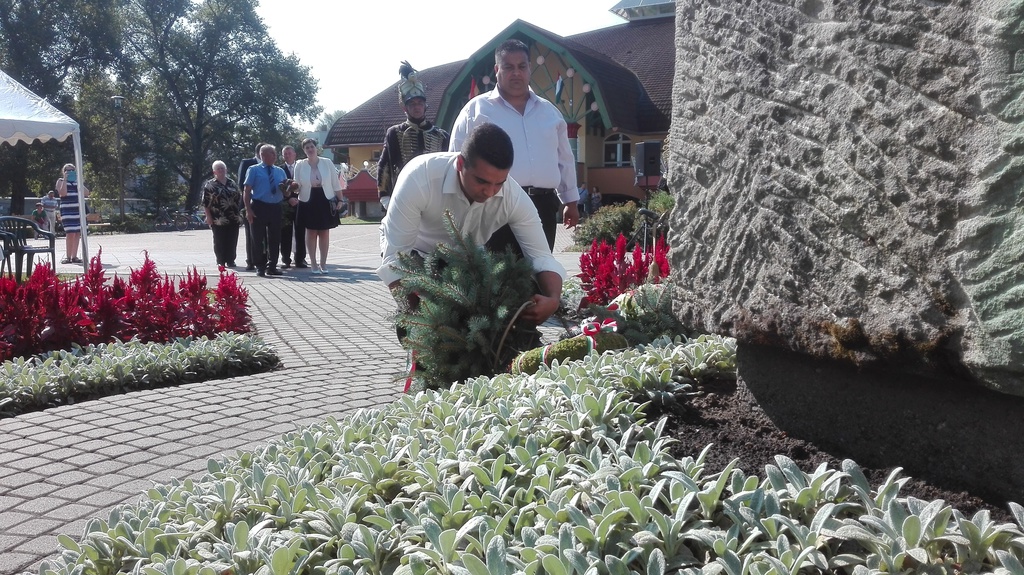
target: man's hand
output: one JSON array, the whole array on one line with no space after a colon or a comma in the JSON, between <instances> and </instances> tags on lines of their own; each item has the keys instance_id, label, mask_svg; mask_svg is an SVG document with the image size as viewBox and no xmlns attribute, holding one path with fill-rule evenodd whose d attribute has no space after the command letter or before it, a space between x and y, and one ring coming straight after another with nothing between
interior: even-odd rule
<instances>
[{"instance_id":1,"label":"man's hand","mask_svg":"<svg viewBox=\"0 0 1024 575\"><path fill-rule=\"evenodd\" d=\"M246 218L250 225L252 225L255 219L255 216L251 208L246 210Z\"/></svg>"},{"instance_id":2,"label":"man's hand","mask_svg":"<svg viewBox=\"0 0 1024 575\"><path fill-rule=\"evenodd\" d=\"M575 227L579 222L579 213L578 211L577 202L571 202L563 206L563 225L568 229Z\"/></svg>"},{"instance_id":3,"label":"man's hand","mask_svg":"<svg viewBox=\"0 0 1024 575\"><path fill-rule=\"evenodd\" d=\"M537 325L541 324L553 315L558 309L560 302L559 298L554 298L538 294L535 294L532 298L533 305L528 306L519 316L520 319Z\"/></svg>"}]
</instances>

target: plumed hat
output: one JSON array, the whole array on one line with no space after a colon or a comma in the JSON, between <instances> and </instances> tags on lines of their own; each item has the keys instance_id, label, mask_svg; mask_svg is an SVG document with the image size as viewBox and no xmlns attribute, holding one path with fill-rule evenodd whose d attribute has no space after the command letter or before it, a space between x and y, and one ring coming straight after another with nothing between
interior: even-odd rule
<instances>
[{"instance_id":1,"label":"plumed hat","mask_svg":"<svg viewBox=\"0 0 1024 575\"><path fill-rule=\"evenodd\" d=\"M417 97L426 99L424 84L417 78L417 72L408 61L402 61L399 72L403 80L399 84L400 99L403 104L407 102L411 99Z\"/></svg>"}]
</instances>

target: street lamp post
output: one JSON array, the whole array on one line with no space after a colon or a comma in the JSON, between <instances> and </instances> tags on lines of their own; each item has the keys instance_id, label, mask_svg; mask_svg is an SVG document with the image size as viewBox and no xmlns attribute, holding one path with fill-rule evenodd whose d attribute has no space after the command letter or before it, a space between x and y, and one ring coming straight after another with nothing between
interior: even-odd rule
<instances>
[{"instance_id":1,"label":"street lamp post","mask_svg":"<svg viewBox=\"0 0 1024 575\"><path fill-rule=\"evenodd\" d=\"M123 163L121 155L122 141L123 105L125 98L119 95L111 96L114 109L117 115L116 135L117 143L117 159L119 178L119 207L121 222L123 223L125 219L125 191L124 184Z\"/></svg>"}]
</instances>

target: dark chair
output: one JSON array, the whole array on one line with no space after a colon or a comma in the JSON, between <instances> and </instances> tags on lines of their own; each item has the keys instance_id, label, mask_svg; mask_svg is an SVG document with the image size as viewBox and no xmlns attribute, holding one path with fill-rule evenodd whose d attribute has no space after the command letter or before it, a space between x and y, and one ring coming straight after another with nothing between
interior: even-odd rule
<instances>
[{"instance_id":1,"label":"dark chair","mask_svg":"<svg viewBox=\"0 0 1024 575\"><path fill-rule=\"evenodd\" d=\"M19 282L23 281L22 272L24 268L25 276L31 273L33 255L50 253L50 265L56 272L55 245L56 235L40 228L35 222L25 218L14 216L1 216L0 221L0 231L4 237L4 251L5 265L9 266L9 257L12 253L15 257L15 280ZM38 238L46 240L46 244L40 244L28 241ZM27 266L25 261L27 255Z\"/></svg>"},{"instance_id":2,"label":"dark chair","mask_svg":"<svg viewBox=\"0 0 1024 575\"><path fill-rule=\"evenodd\" d=\"M14 246L15 244L13 235L4 231L0 231L0 258L0 277L3 277L6 269L11 269L11 264L10 258L14 251Z\"/></svg>"}]
</instances>

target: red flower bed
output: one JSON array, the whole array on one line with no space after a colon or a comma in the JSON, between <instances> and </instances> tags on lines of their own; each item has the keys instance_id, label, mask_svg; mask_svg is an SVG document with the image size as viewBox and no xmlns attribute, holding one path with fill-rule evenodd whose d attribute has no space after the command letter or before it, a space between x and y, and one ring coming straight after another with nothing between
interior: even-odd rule
<instances>
[{"instance_id":1,"label":"red flower bed","mask_svg":"<svg viewBox=\"0 0 1024 575\"><path fill-rule=\"evenodd\" d=\"M248 293L240 284L236 275L221 268L216 290L208 288L206 278L193 268L175 284L172 278L158 273L154 262L147 256L141 268L132 271L127 282L117 275L108 283L100 261L101 253L93 258L86 273L72 282L61 282L49 266L37 265L28 281L20 285L8 277L0 278L0 361L81 345L126 341L135 337L144 342L168 342L180 337L214 336L222 332L246 333L250 331L251 319L247 309Z\"/></svg>"},{"instance_id":2,"label":"red flower bed","mask_svg":"<svg viewBox=\"0 0 1024 575\"><path fill-rule=\"evenodd\" d=\"M589 251L580 255L581 283L586 293L586 302L590 304L605 305L617 296L631 288L645 283L657 283L669 274L669 265L667 257L668 247L663 237L659 236L653 249L644 253L640 245L636 245L630 257L627 259L627 238L620 233L614 248L602 240L599 245L595 238Z\"/></svg>"}]
</instances>

